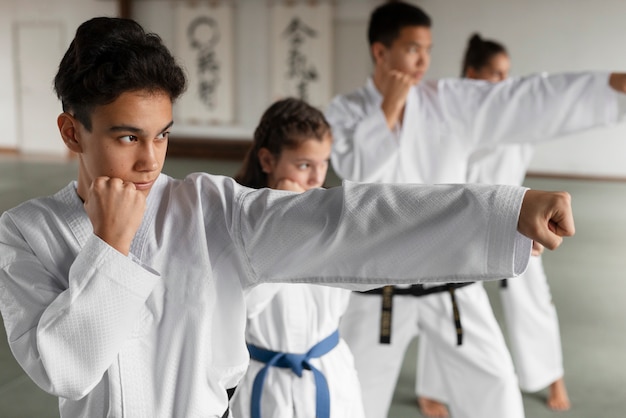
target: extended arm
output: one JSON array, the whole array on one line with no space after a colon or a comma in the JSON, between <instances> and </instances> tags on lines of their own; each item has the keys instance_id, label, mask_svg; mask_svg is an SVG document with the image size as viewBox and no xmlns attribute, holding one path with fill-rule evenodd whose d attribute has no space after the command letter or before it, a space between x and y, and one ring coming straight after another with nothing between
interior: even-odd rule
<instances>
[{"instance_id":1,"label":"extended arm","mask_svg":"<svg viewBox=\"0 0 626 418\"><path fill-rule=\"evenodd\" d=\"M493 145L499 143L537 142L615 122L618 114L617 102L614 88L618 86L624 87L623 75L610 76L606 73L564 73L566 74L538 75L512 79L496 84L466 80L442 80L438 87L443 108L450 119L461 123L451 124L461 130L458 134L464 137L469 137L478 146Z\"/></svg>"},{"instance_id":2,"label":"extended arm","mask_svg":"<svg viewBox=\"0 0 626 418\"><path fill-rule=\"evenodd\" d=\"M249 273L259 282L274 281L326 283L359 289L389 284L424 282L458 282L512 277L524 271L530 253L531 241L518 234L517 229L549 247L556 248L560 242L558 235L573 234L573 223L567 195L538 192L526 196L523 188L499 186L465 186L369 185L345 183L344 187L327 190L312 190L301 195L277 194L264 190L246 194L242 211L237 217L236 238L245 256ZM551 231L549 225L552 220L561 227Z\"/></svg>"}]
</instances>

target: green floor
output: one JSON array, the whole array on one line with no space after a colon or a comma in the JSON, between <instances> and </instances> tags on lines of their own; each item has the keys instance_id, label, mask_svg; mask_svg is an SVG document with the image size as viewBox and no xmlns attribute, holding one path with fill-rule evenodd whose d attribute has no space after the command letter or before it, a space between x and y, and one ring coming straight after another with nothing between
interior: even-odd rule
<instances>
[{"instance_id":1,"label":"green floor","mask_svg":"<svg viewBox=\"0 0 626 418\"><path fill-rule=\"evenodd\" d=\"M536 179L531 179L526 184L534 188L554 190L567 190L572 194L577 226L577 236L569 240L557 251L544 256L546 270L549 276L555 303L558 309L561 323L567 384L573 404L572 410L564 413L551 413L543 405L545 393L524 395L527 418L555 417L580 418L626 418L626 365L621 361L626 351L626 302L626 280L626 183L613 183ZM75 176L76 163L25 161L0 155L0 212L32 197L52 193L68 183ZM0 328L0 418L37 418L58 417L56 400L35 387L15 362L6 343L4 328ZM412 344L408 351L396 391L390 417L419 417L413 393L415 362L417 344ZM177 177L192 171L207 171L218 174L233 175L239 163L195 160L169 159L163 171ZM500 318L499 298L493 297L494 309ZM493 282L486 285L489 293L495 295L497 288ZM330 185L337 184L336 178L331 176Z\"/></svg>"}]
</instances>

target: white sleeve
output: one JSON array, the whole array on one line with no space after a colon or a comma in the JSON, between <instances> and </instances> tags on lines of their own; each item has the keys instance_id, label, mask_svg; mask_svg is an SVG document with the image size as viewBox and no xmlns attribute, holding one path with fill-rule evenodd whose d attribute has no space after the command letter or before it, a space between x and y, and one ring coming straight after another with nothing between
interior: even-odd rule
<instances>
[{"instance_id":1,"label":"white sleeve","mask_svg":"<svg viewBox=\"0 0 626 418\"><path fill-rule=\"evenodd\" d=\"M463 130L458 135L471 138L479 146L492 145L502 142L514 143L525 142L535 142L551 139L571 133L616 122L618 115L617 93L608 85L608 73L566 73L549 75L542 74L519 78L512 78L500 83L492 83L461 79L440 80L438 84L438 94L444 114L452 121L457 122L449 124Z\"/></svg>"},{"instance_id":2,"label":"white sleeve","mask_svg":"<svg viewBox=\"0 0 626 418\"><path fill-rule=\"evenodd\" d=\"M341 178L356 181L369 182L385 177L381 174L394 172L398 157L398 139L396 134L389 129L382 109L376 107L369 110L365 110L366 103L358 103L363 99L356 95L347 97L339 96L332 101L325 113L327 119L332 127L333 139L333 147L331 157L333 168Z\"/></svg>"},{"instance_id":3,"label":"white sleeve","mask_svg":"<svg viewBox=\"0 0 626 418\"><path fill-rule=\"evenodd\" d=\"M43 389L52 394L69 399L80 399L98 384L139 322L142 309L149 294L160 279L157 274L144 268L118 252L95 236L90 238L71 266L67 286L53 274L55 266L45 266L22 238L18 229L6 213L0 226L2 260L4 264L0 266L0 304L10 346L16 359L31 378Z\"/></svg>"},{"instance_id":4,"label":"white sleeve","mask_svg":"<svg viewBox=\"0 0 626 418\"><path fill-rule=\"evenodd\" d=\"M234 216L233 236L247 270L248 279L254 282L304 282L328 284L354 289L367 289L386 284L399 284L423 282L462 282L513 277L524 271L530 255L531 241L517 232L518 217L525 189L511 186L458 185L442 186L376 184L368 185L345 182L343 187L295 194L264 189L240 195L243 201Z\"/></svg>"}]
</instances>

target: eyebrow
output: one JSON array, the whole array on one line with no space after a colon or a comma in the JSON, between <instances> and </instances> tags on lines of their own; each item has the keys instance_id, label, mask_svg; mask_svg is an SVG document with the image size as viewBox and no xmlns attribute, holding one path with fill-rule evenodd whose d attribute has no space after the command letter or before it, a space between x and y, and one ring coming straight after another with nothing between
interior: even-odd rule
<instances>
[{"instance_id":1,"label":"eyebrow","mask_svg":"<svg viewBox=\"0 0 626 418\"><path fill-rule=\"evenodd\" d=\"M407 44L409 46L414 46L421 47L432 48L433 44L433 43L428 44L416 42L414 41L408 41Z\"/></svg>"},{"instance_id":2,"label":"eyebrow","mask_svg":"<svg viewBox=\"0 0 626 418\"><path fill-rule=\"evenodd\" d=\"M129 132L137 134L141 134L144 133L144 130L133 126L127 125L116 125L109 128L109 132ZM173 120L172 120L158 133L162 133L169 129L173 124Z\"/></svg>"},{"instance_id":3,"label":"eyebrow","mask_svg":"<svg viewBox=\"0 0 626 418\"><path fill-rule=\"evenodd\" d=\"M310 158L300 158L293 160L293 161L297 163L306 162L316 162L317 160ZM330 157L328 158L321 160L323 161L330 161Z\"/></svg>"}]
</instances>

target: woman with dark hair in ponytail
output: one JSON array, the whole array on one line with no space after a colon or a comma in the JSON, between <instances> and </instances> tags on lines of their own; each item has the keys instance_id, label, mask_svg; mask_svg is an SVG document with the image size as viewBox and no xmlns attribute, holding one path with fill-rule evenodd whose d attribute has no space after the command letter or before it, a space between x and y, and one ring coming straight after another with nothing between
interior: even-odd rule
<instances>
[{"instance_id":1,"label":"woman with dark hair in ponytail","mask_svg":"<svg viewBox=\"0 0 626 418\"><path fill-rule=\"evenodd\" d=\"M340 318L346 309L351 291L344 289L304 284L266 284L255 288L246 295L247 316L246 337L252 361L232 400L232 408L235 416L258 418L263 417L343 417L364 418L360 388L350 351L337 332ZM332 145L330 127L320 111L298 99L288 98L275 103L266 110L254 134L254 140L236 180L243 185L255 188L271 188L296 192L322 187L326 176ZM312 366L308 371L299 369L288 359L296 359L299 363L308 356L306 362ZM284 238L292 239L294 247L299 245L298 235Z\"/></svg>"},{"instance_id":2,"label":"woman with dark hair in ponytail","mask_svg":"<svg viewBox=\"0 0 626 418\"><path fill-rule=\"evenodd\" d=\"M565 384L559 324L540 254L543 249L538 244L534 249L527 271L523 275L524 280L505 280L501 281L500 294L513 358L521 390L528 392L535 392L548 387L547 405L551 409L559 411L568 410L571 406ZM534 151L533 144L509 144L482 150L472 155L468 170L468 183L479 183L521 185ZM508 78L510 67L510 58L504 45L493 40L484 39L477 33L470 37L463 61L461 77L500 83ZM448 416L443 402L447 401L446 391L441 382L435 362L431 358L430 349L426 336L420 339L420 350L416 391L420 405L427 405L430 411L443 411L438 416Z\"/></svg>"},{"instance_id":3,"label":"woman with dark hair in ponytail","mask_svg":"<svg viewBox=\"0 0 626 418\"><path fill-rule=\"evenodd\" d=\"M499 82L508 78L510 67L510 59L506 49L502 44L492 40L486 40L476 33L470 37L462 66L461 77L492 82Z\"/></svg>"}]
</instances>

